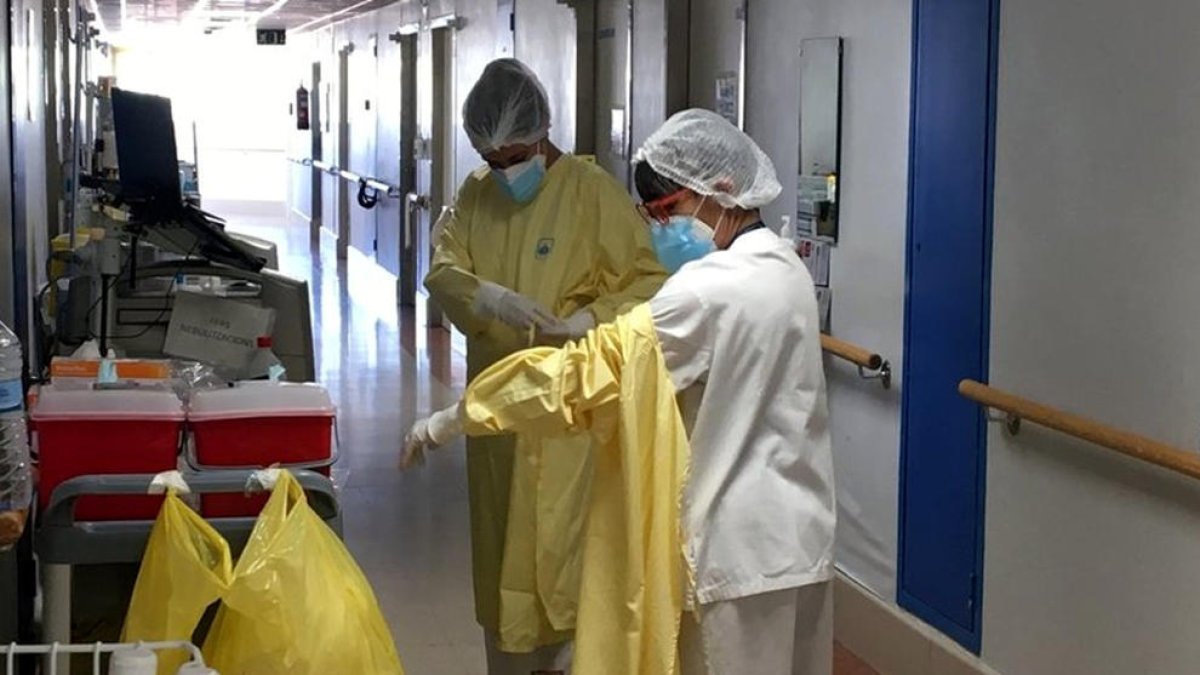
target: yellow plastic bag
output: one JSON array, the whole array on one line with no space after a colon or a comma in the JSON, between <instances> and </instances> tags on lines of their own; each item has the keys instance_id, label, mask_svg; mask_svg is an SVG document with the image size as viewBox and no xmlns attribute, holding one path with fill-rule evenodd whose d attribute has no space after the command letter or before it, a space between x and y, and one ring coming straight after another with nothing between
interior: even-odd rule
<instances>
[{"instance_id":1,"label":"yellow plastic bag","mask_svg":"<svg viewBox=\"0 0 1200 675\"><path fill-rule=\"evenodd\" d=\"M270 499L262 511L236 568L222 607L203 647L206 661L223 675L331 675L341 673L360 675L401 675L403 671L388 627L369 584L340 540L308 505L302 488L288 472L282 472Z\"/></svg>"},{"instance_id":2,"label":"yellow plastic bag","mask_svg":"<svg viewBox=\"0 0 1200 675\"><path fill-rule=\"evenodd\" d=\"M222 536L171 492L166 498L151 532L122 633L122 642L191 640L194 630L207 607L224 595L232 578L232 565L229 545ZM159 652L158 675L173 675L190 656L185 653Z\"/></svg>"}]
</instances>

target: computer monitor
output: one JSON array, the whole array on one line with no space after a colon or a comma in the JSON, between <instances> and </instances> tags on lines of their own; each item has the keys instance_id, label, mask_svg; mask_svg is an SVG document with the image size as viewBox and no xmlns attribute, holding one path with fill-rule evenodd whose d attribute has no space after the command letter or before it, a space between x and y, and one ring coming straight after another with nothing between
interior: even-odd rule
<instances>
[{"instance_id":1,"label":"computer monitor","mask_svg":"<svg viewBox=\"0 0 1200 675\"><path fill-rule=\"evenodd\" d=\"M158 96L114 88L112 92L113 117L116 139L121 200L130 205L136 222L149 235L159 235L156 243L180 255L199 256L223 264L256 272L264 266L265 261L252 254L224 233L222 222L198 209L184 204L181 193L174 126L170 99Z\"/></svg>"},{"instance_id":2,"label":"computer monitor","mask_svg":"<svg viewBox=\"0 0 1200 675\"><path fill-rule=\"evenodd\" d=\"M113 89L112 94L113 119L115 130L121 195L124 200L131 203L153 204L157 209L173 211L182 204L174 126L170 99L153 95Z\"/></svg>"}]
</instances>

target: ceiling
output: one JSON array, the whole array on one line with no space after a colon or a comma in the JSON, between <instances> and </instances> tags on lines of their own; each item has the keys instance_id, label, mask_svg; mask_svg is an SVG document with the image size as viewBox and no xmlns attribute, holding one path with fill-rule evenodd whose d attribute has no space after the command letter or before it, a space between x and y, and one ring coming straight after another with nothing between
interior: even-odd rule
<instances>
[{"instance_id":1,"label":"ceiling","mask_svg":"<svg viewBox=\"0 0 1200 675\"><path fill-rule=\"evenodd\" d=\"M175 25L192 24L206 32L218 31L224 28L254 25L261 27L293 29L310 28L371 11L395 0L93 0L104 30L109 34L118 35L136 26Z\"/></svg>"}]
</instances>

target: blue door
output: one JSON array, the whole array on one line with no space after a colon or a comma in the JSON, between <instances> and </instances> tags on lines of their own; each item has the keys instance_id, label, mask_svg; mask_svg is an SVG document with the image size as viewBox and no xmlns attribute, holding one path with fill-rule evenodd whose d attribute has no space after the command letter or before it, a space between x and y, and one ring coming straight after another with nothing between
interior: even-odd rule
<instances>
[{"instance_id":1,"label":"blue door","mask_svg":"<svg viewBox=\"0 0 1200 675\"><path fill-rule=\"evenodd\" d=\"M999 0L914 0L913 53L905 357L900 501L899 604L978 654L980 646L986 423L980 408L957 395L956 385L963 377L987 381L996 54Z\"/></svg>"}]
</instances>

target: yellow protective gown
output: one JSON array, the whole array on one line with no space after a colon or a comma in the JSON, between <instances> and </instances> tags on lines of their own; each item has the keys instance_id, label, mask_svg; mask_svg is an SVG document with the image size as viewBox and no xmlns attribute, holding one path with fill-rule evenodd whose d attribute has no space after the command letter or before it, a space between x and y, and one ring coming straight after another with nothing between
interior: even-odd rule
<instances>
[{"instance_id":1,"label":"yellow protective gown","mask_svg":"<svg viewBox=\"0 0 1200 675\"><path fill-rule=\"evenodd\" d=\"M484 166L461 186L452 217L444 224L425 285L453 323L468 338L468 373L471 378L509 353L529 347L529 334L477 317L471 308L480 280L492 281L533 299L563 319L586 308L600 324L654 295L666 277L652 249L648 232L625 190L598 166L567 154L550 166L538 197L527 205L517 204L502 192ZM575 623L584 508L591 480L590 439L586 434L547 439L502 437L471 439L467 445L476 610L480 624L498 634L500 650L523 653L568 639ZM508 535L511 522L532 526L532 536L516 538Z\"/></svg>"},{"instance_id":2,"label":"yellow protective gown","mask_svg":"<svg viewBox=\"0 0 1200 675\"><path fill-rule=\"evenodd\" d=\"M558 350L541 348L525 351L502 360L471 383L464 398L465 428L469 436L514 431L545 436L590 428L597 441L594 483L588 512L573 675L668 675L678 671L677 641L686 580L680 509L689 456L689 446L648 306L641 305L611 324L600 326L585 339ZM523 536L514 523L509 536Z\"/></svg>"}]
</instances>

